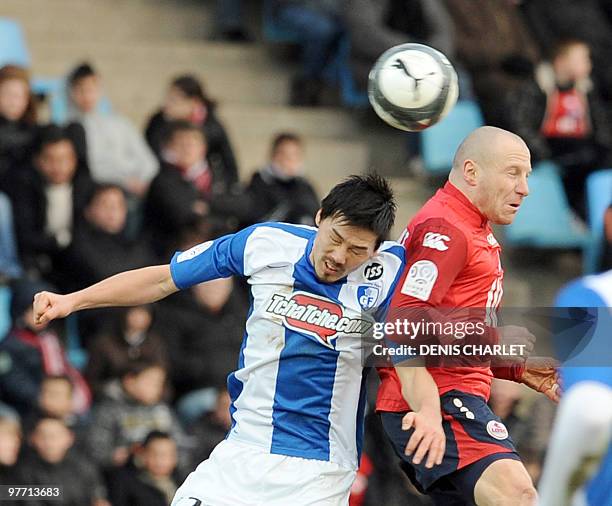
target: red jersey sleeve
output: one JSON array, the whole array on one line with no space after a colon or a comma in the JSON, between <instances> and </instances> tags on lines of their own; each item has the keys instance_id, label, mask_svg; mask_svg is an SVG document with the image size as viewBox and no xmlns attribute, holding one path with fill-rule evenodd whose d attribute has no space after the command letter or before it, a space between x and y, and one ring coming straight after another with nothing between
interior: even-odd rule
<instances>
[{"instance_id":1,"label":"red jersey sleeve","mask_svg":"<svg viewBox=\"0 0 612 506\"><path fill-rule=\"evenodd\" d=\"M391 308L415 307L422 306L439 307L449 288L466 264L468 256L468 242L464 232L444 219L438 218L431 218L417 225L404 241L406 252L406 267L395 290L391 303Z\"/></svg>"}]
</instances>

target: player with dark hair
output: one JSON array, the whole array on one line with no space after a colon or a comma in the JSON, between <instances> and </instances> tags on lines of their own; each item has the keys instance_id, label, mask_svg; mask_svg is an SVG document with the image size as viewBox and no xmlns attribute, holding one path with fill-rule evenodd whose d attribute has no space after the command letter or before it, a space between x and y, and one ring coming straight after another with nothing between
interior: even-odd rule
<instances>
[{"instance_id":1,"label":"player with dark hair","mask_svg":"<svg viewBox=\"0 0 612 506\"><path fill-rule=\"evenodd\" d=\"M175 254L170 264L151 267L119 274L78 292L62 295L46 292L37 293L34 301L35 317L42 323L88 308L150 303L204 281L235 275L248 278L252 301L236 372L227 381L231 402L232 427L228 436L178 489L173 506L245 504L288 505L346 504L360 456L365 402L365 381L361 359L361 337L385 309L403 265L404 251L398 243L384 242L394 221L395 207L392 191L384 179L373 175L351 177L330 191L316 217L317 228L270 222L259 224ZM409 415L406 423L414 426L421 456L428 468L440 461L444 448L439 401L433 380L424 368L405 368L401 373L408 399L417 412Z\"/></svg>"},{"instance_id":2,"label":"player with dark hair","mask_svg":"<svg viewBox=\"0 0 612 506\"><path fill-rule=\"evenodd\" d=\"M529 193L527 179L531 171L529 151L521 138L507 131L492 127L482 127L471 133L458 148L448 182L425 204L408 225L403 242L406 249L406 266L391 302L391 312L428 314L432 319L449 317L441 309L479 309L478 314L487 315L488 338L528 342L534 338L526 329L517 326L495 327L495 311L501 302L503 271L500 258L500 247L492 232L491 223L506 225L512 222L523 200ZM428 367L440 392L447 443L443 464L430 470L413 460L404 451L411 432L402 427L402 420L411 407L404 401L396 369L378 369L382 382L378 392L377 406L386 432L402 462L402 467L419 490L429 494L439 505L534 505L536 493L530 478L505 427L487 406L492 376L524 383L557 401L559 393L555 368L532 369L520 362L492 370L488 360L477 364L473 361L464 366L440 367L440 361Z\"/></svg>"}]
</instances>

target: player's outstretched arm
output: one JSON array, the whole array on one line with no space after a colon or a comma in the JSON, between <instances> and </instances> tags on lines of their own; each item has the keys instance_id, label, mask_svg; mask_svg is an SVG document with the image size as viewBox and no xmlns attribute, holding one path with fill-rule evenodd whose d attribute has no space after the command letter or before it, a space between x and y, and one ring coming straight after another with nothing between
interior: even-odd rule
<instances>
[{"instance_id":1,"label":"player's outstretched arm","mask_svg":"<svg viewBox=\"0 0 612 506\"><path fill-rule=\"evenodd\" d=\"M402 422L402 430L415 429L404 452L408 455L413 455L412 463L419 464L427 456L426 467L431 468L442 463L445 450L445 435L442 426L442 419L439 394L436 384L430 374L425 367L398 365L396 370L401 382L403 395L413 410L406 415Z\"/></svg>"},{"instance_id":2,"label":"player's outstretched arm","mask_svg":"<svg viewBox=\"0 0 612 506\"><path fill-rule=\"evenodd\" d=\"M169 265L159 265L123 272L103 280L91 286L79 291L64 295L48 292L41 292L35 295L33 306L35 321L40 324L49 322L55 319L65 317L78 310L115 306L131 306L149 303L162 299L178 290L172 278Z\"/></svg>"}]
</instances>

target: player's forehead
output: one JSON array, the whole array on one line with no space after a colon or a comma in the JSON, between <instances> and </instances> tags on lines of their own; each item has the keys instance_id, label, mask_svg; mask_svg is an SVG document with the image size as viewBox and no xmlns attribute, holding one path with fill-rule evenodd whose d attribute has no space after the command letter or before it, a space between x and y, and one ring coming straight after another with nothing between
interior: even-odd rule
<instances>
[{"instance_id":1,"label":"player's forehead","mask_svg":"<svg viewBox=\"0 0 612 506\"><path fill-rule=\"evenodd\" d=\"M323 230L330 238L343 241L349 245L362 248L369 248L374 246L377 241L377 237L375 233L368 228L354 225L342 215L336 215L332 217L328 217L321 221L321 224L324 225Z\"/></svg>"}]
</instances>

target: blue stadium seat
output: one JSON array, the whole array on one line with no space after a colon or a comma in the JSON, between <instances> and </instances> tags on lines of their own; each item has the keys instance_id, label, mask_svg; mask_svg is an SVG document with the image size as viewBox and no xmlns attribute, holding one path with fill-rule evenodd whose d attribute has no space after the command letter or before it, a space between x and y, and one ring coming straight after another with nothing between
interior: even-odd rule
<instances>
[{"instance_id":1,"label":"blue stadium seat","mask_svg":"<svg viewBox=\"0 0 612 506\"><path fill-rule=\"evenodd\" d=\"M9 310L10 304L11 293L9 288L5 286L0 286L0 340L4 339L4 338L10 327L11 321Z\"/></svg>"},{"instance_id":2,"label":"blue stadium seat","mask_svg":"<svg viewBox=\"0 0 612 506\"><path fill-rule=\"evenodd\" d=\"M21 26L18 22L12 19L2 17L0 20L0 66L11 64L17 65L28 68L31 66L31 59L23 33Z\"/></svg>"},{"instance_id":3,"label":"blue stadium seat","mask_svg":"<svg viewBox=\"0 0 612 506\"><path fill-rule=\"evenodd\" d=\"M612 169L605 169L593 173L587 178L586 185L586 195L588 219L591 232L591 237L585 249L583 266L586 273L591 273L596 271L600 259L603 234L603 220L605 212L608 206L612 204Z\"/></svg>"},{"instance_id":4,"label":"blue stadium seat","mask_svg":"<svg viewBox=\"0 0 612 506\"><path fill-rule=\"evenodd\" d=\"M68 358L72 365L78 369L82 370L87 363L88 357L87 351L82 347L80 335L78 329L78 316L75 312L66 319L66 351Z\"/></svg>"},{"instance_id":5,"label":"blue stadium seat","mask_svg":"<svg viewBox=\"0 0 612 506\"><path fill-rule=\"evenodd\" d=\"M425 171L433 175L444 175L449 172L455 152L462 141L470 132L484 124L480 109L476 102L469 100L460 100L446 117L438 124L421 132L422 155Z\"/></svg>"},{"instance_id":6,"label":"blue stadium seat","mask_svg":"<svg viewBox=\"0 0 612 506\"><path fill-rule=\"evenodd\" d=\"M541 162L535 166L529 180L530 195L525 199L513 223L505 228L505 244L513 246L544 248L581 248L587 245L589 232L583 231L573 218L561 180L558 167L551 162Z\"/></svg>"}]
</instances>

